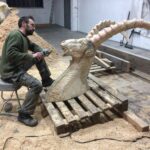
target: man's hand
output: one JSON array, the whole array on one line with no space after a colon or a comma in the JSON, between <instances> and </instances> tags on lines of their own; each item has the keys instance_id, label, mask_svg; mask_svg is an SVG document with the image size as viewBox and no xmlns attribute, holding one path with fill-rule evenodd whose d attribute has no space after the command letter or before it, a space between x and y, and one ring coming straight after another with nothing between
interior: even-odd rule
<instances>
[{"instance_id":1,"label":"man's hand","mask_svg":"<svg viewBox=\"0 0 150 150\"><path fill-rule=\"evenodd\" d=\"M44 56L43 55L41 52L35 52L37 53L33 53L33 57L36 58L39 62L42 58L43 59Z\"/></svg>"}]
</instances>

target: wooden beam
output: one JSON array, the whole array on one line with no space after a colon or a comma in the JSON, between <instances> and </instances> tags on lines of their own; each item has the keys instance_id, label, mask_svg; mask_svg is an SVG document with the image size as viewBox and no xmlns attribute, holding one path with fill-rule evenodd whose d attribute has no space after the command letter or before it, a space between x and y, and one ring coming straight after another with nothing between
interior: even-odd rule
<instances>
[{"instance_id":1,"label":"wooden beam","mask_svg":"<svg viewBox=\"0 0 150 150\"><path fill-rule=\"evenodd\" d=\"M130 111L127 111L123 113L123 117L130 123L139 131L142 132L149 131L149 127L148 123L145 122L134 113Z\"/></svg>"},{"instance_id":2,"label":"wooden beam","mask_svg":"<svg viewBox=\"0 0 150 150\"><path fill-rule=\"evenodd\" d=\"M121 70L125 72L130 72L131 65L129 61L126 60L115 56L101 51L101 54L102 58L107 58L113 62L117 69Z\"/></svg>"}]
</instances>

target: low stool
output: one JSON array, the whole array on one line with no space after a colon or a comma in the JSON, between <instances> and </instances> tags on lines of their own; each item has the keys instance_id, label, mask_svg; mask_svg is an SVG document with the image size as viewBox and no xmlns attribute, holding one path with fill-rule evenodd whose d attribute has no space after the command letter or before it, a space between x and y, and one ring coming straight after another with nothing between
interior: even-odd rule
<instances>
[{"instance_id":1,"label":"low stool","mask_svg":"<svg viewBox=\"0 0 150 150\"><path fill-rule=\"evenodd\" d=\"M17 90L21 87L16 86L12 83L10 83L3 81L0 77L0 87L1 97L4 103L2 109L3 111L3 107L6 112L7 112L11 111L12 107L12 104L8 102L12 100L13 100L12 97L15 92L16 97L15 101L16 99L19 105L20 108L21 106L20 100L21 100L18 95L18 94ZM4 98L4 92L11 92L12 90L12 93L10 97L11 98Z\"/></svg>"}]
</instances>

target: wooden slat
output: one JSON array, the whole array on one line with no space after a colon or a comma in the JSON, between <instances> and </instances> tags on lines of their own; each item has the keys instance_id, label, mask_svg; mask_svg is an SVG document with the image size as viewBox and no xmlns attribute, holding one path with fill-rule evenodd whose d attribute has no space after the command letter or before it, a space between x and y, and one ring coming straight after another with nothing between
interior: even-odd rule
<instances>
[{"instance_id":1,"label":"wooden slat","mask_svg":"<svg viewBox=\"0 0 150 150\"><path fill-rule=\"evenodd\" d=\"M91 66L90 70L99 69L103 67L100 66Z\"/></svg>"},{"instance_id":2,"label":"wooden slat","mask_svg":"<svg viewBox=\"0 0 150 150\"><path fill-rule=\"evenodd\" d=\"M65 102L56 102L56 104L61 112L64 116L69 124L70 123L76 122L77 118L76 117L78 116L75 117L64 103Z\"/></svg>"},{"instance_id":3,"label":"wooden slat","mask_svg":"<svg viewBox=\"0 0 150 150\"><path fill-rule=\"evenodd\" d=\"M104 111L110 108L109 107L106 103L104 103L102 99L96 95L93 91L90 90L86 92L85 95L90 99L97 105L103 110L101 111Z\"/></svg>"},{"instance_id":4,"label":"wooden slat","mask_svg":"<svg viewBox=\"0 0 150 150\"><path fill-rule=\"evenodd\" d=\"M115 97L119 99L121 101L122 105L122 111L124 111L128 109L128 99L122 94L116 90L115 90L112 88L108 86L102 82L96 77L90 73L88 77L94 81L96 83L102 88L111 94Z\"/></svg>"},{"instance_id":5,"label":"wooden slat","mask_svg":"<svg viewBox=\"0 0 150 150\"><path fill-rule=\"evenodd\" d=\"M82 95L78 97L82 105L88 110L93 114L91 115L93 115L97 114L101 112L102 111L93 104L92 105L92 101L91 103L86 96Z\"/></svg>"},{"instance_id":6,"label":"wooden slat","mask_svg":"<svg viewBox=\"0 0 150 150\"><path fill-rule=\"evenodd\" d=\"M95 62L101 66L108 69L109 68L111 68L109 67L111 66L106 63L101 59L96 56L95 57L94 62Z\"/></svg>"},{"instance_id":7,"label":"wooden slat","mask_svg":"<svg viewBox=\"0 0 150 150\"><path fill-rule=\"evenodd\" d=\"M90 73L100 72L108 70L113 70L117 68L114 66L107 69L105 68L96 69L90 70Z\"/></svg>"},{"instance_id":8,"label":"wooden slat","mask_svg":"<svg viewBox=\"0 0 150 150\"><path fill-rule=\"evenodd\" d=\"M137 116L132 112L131 111L127 111L123 113L124 118L134 126L137 130L141 132L148 131L149 131L149 127L148 123L145 122Z\"/></svg>"},{"instance_id":9,"label":"wooden slat","mask_svg":"<svg viewBox=\"0 0 150 150\"><path fill-rule=\"evenodd\" d=\"M70 104L72 108L79 117L81 119L88 117L88 113L83 109L75 99L71 99L69 100L68 101L69 105Z\"/></svg>"},{"instance_id":10,"label":"wooden slat","mask_svg":"<svg viewBox=\"0 0 150 150\"><path fill-rule=\"evenodd\" d=\"M103 100L107 102L113 106L115 106L119 104L121 104L121 102L120 101L116 101L118 100L112 96L109 95L111 94L107 94L109 93L99 88L93 88L91 89L99 95L99 96L103 98Z\"/></svg>"},{"instance_id":11,"label":"wooden slat","mask_svg":"<svg viewBox=\"0 0 150 150\"><path fill-rule=\"evenodd\" d=\"M103 61L111 66L113 65L113 62L106 58L102 58Z\"/></svg>"}]
</instances>

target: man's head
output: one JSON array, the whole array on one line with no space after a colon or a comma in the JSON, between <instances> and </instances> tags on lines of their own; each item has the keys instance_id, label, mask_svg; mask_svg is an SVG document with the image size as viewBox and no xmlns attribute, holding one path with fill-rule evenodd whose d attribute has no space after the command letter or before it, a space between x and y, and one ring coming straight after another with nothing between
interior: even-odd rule
<instances>
[{"instance_id":1,"label":"man's head","mask_svg":"<svg viewBox=\"0 0 150 150\"><path fill-rule=\"evenodd\" d=\"M34 18L31 16L24 16L20 18L18 22L18 26L20 30L21 28L21 32L22 30L24 34L28 36L28 35L32 35L35 30L35 25Z\"/></svg>"}]
</instances>

